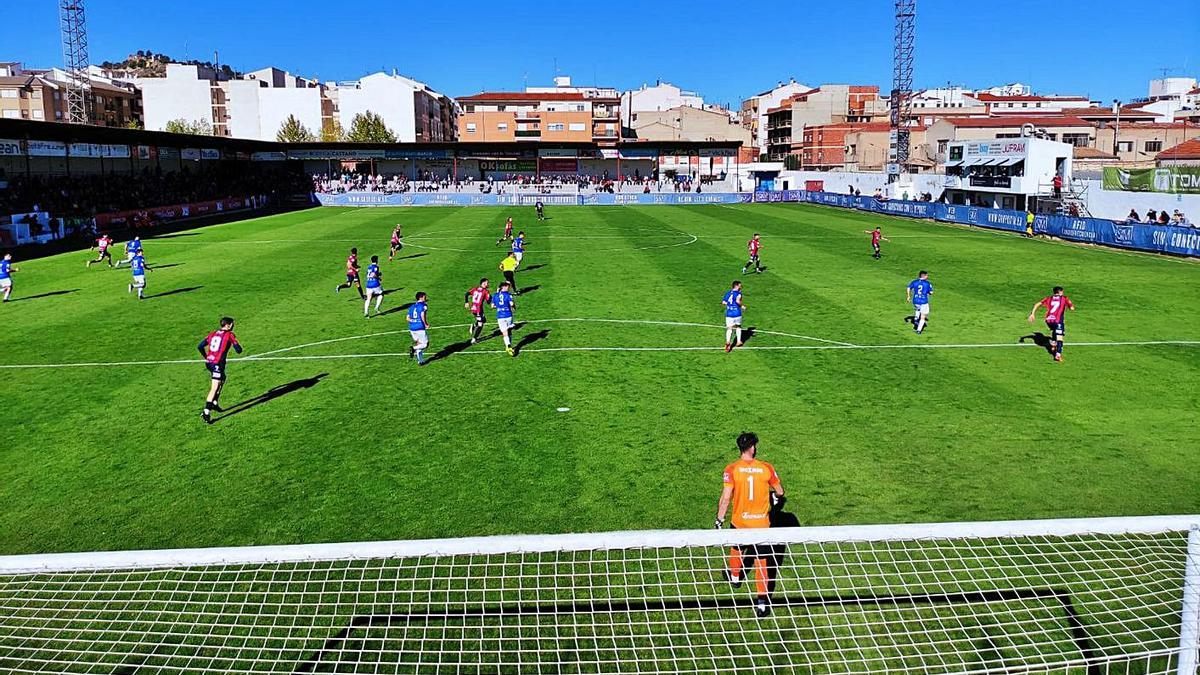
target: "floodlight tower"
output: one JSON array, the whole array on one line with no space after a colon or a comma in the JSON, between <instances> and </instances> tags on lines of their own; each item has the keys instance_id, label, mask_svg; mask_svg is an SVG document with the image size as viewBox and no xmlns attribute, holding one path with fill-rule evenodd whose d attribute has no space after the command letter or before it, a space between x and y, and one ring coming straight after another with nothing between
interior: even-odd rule
<instances>
[{"instance_id":1,"label":"floodlight tower","mask_svg":"<svg viewBox=\"0 0 1200 675\"><path fill-rule=\"evenodd\" d=\"M66 121L78 124L90 124L92 120L92 105L90 93L90 78L88 72L89 58L84 9L84 0L59 0L61 34L64 64L68 79L66 86Z\"/></svg>"},{"instance_id":2,"label":"floodlight tower","mask_svg":"<svg viewBox=\"0 0 1200 675\"><path fill-rule=\"evenodd\" d=\"M895 20L893 84L890 96L890 122L892 135L894 139L894 156L889 164L888 182L896 182L908 163L910 147L910 132L908 126L911 119L911 104L914 62L916 0L895 0Z\"/></svg>"}]
</instances>

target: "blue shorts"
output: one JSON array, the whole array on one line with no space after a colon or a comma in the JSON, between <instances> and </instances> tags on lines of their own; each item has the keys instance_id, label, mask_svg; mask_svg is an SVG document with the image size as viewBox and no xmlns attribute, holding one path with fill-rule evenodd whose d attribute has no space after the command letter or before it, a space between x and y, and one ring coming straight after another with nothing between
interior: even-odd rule
<instances>
[{"instance_id":1,"label":"blue shorts","mask_svg":"<svg viewBox=\"0 0 1200 675\"><path fill-rule=\"evenodd\" d=\"M218 364L206 364L206 368L209 370L214 381L224 381L226 378L226 373L224 364L216 363Z\"/></svg>"},{"instance_id":2,"label":"blue shorts","mask_svg":"<svg viewBox=\"0 0 1200 675\"><path fill-rule=\"evenodd\" d=\"M1056 323L1047 321L1046 324L1053 337L1060 338L1065 334L1065 327L1064 322L1060 321Z\"/></svg>"}]
</instances>

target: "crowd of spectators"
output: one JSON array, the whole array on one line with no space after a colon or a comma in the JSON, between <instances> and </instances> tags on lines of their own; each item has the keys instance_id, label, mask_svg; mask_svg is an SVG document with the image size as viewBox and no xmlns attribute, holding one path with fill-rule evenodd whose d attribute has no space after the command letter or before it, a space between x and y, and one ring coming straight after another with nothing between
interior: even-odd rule
<instances>
[{"instance_id":1,"label":"crowd of spectators","mask_svg":"<svg viewBox=\"0 0 1200 675\"><path fill-rule=\"evenodd\" d=\"M231 165L198 172L188 171L166 172L146 170L132 174L86 174L63 176L24 175L0 176L0 214L47 212L53 217L72 218L89 218L97 214L255 195L288 195L308 192L307 178L301 173L283 168L271 168L259 163L243 165Z\"/></svg>"},{"instance_id":2,"label":"crowd of spectators","mask_svg":"<svg viewBox=\"0 0 1200 675\"><path fill-rule=\"evenodd\" d=\"M565 191L584 193L593 192L703 192L703 186L712 186L724 177L713 176L666 178L635 175L616 178L608 175L570 174L522 174L516 173L478 178L459 176L456 180L448 173L421 172L415 179L399 174L388 175L359 173L344 173L336 175L316 174L311 176L312 188L316 193L337 194L348 192L368 192L390 194L413 192L473 192L501 194L516 190L549 194Z\"/></svg>"},{"instance_id":3,"label":"crowd of spectators","mask_svg":"<svg viewBox=\"0 0 1200 675\"><path fill-rule=\"evenodd\" d=\"M1158 211L1151 209L1146 212L1144 218L1137 213L1136 209L1131 209L1126 219L1127 223L1138 223L1179 226L1196 228L1200 226L1190 221L1180 210L1176 209L1170 215L1165 209Z\"/></svg>"}]
</instances>

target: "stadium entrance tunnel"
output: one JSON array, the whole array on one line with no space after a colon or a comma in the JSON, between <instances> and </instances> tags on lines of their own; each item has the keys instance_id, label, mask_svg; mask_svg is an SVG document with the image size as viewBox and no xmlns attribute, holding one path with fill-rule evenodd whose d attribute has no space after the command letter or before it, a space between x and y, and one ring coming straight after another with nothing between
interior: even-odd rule
<instances>
[{"instance_id":1,"label":"stadium entrance tunnel","mask_svg":"<svg viewBox=\"0 0 1200 675\"><path fill-rule=\"evenodd\" d=\"M988 591L924 594L773 594L771 618L755 618L752 595L682 599L639 599L467 606L448 604L405 613L355 616L294 670L298 673L376 672L374 668L509 672L743 672L762 668L822 672L835 665L849 672L907 671L944 672L1035 670L1071 665L1073 671L1100 674L1101 661L1066 589L1001 589Z\"/></svg>"}]
</instances>

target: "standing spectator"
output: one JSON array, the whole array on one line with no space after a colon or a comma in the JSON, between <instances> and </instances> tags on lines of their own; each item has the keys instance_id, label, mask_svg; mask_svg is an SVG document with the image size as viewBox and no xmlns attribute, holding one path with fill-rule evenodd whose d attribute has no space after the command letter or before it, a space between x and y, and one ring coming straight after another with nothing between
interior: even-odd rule
<instances>
[{"instance_id":1,"label":"standing spectator","mask_svg":"<svg viewBox=\"0 0 1200 675\"><path fill-rule=\"evenodd\" d=\"M1061 198L1062 189L1063 185L1063 179L1061 175L1056 173L1052 181L1053 188L1054 192L1054 196L1056 199Z\"/></svg>"}]
</instances>

